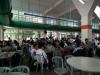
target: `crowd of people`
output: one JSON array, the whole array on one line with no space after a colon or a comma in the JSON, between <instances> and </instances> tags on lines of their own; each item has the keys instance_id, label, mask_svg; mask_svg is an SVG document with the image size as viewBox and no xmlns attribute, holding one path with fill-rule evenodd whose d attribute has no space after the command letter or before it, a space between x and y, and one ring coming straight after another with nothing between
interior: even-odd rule
<instances>
[{"instance_id":1,"label":"crowd of people","mask_svg":"<svg viewBox=\"0 0 100 75\"><path fill-rule=\"evenodd\" d=\"M48 64L48 65L51 70L52 66L51 68L52 62L52 60L51 60L53 56L62 56L64 59L64 56L68 55L81 56L87 56L91 57L94 56L94 50L97 56L100 56L100 39L98 38L93 39L93 41L91 41L87 38L83 41L85 42L81 41L81 40L79 35L78 34L76 38L74 38L74 40L71 38L62 38L61 40L50 38L36 38L34 41L31 37L30 40L22 40L22 43L20 43L16 40L11 40L10 37L8 41L3 40L5 41L0 41L0 48L1 52L7 51L5 52L20 50L22 50L25 56L26 54L27 58L28 56L30 60L29 59L29 63L32 62L33 59L39 62L41 61L37 60L37 55L40 55L41 59L42 57L41 62ZM33 64L35 62L34 60Z\"/></svg>"}]
</instances>

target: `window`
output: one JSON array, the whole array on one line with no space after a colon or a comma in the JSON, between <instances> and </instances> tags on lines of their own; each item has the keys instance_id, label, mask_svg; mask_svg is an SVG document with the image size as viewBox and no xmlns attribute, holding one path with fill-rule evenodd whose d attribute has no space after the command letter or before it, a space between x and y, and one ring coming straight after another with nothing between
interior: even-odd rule
<instances>
[{"instance_id":1,"label":"window","mask_svg":"<svg viewBox=\"0 0 100 75\"><path fill-rule=\"evenodd\" d=\"M74 23L73 25L73 21L68 21L68 26L73 27Z\"/></svg>"},{"instance_id":2,"label":"window","mask_svg":"<svg viewBox=\"0 0 100 75\"><path fill-rule=\"evenodd\" d=\"M80 26L79 25L79 22L74 20L73 22L73 26L76 27Z\"/></svg>"},{"instance_id":3,"label":"window","mask_svg":"<svg viewBox=\"0 0 100 75\"><path fill-rule=\"evenodd\" d=\"M18 15L16 15L14 14L12 19L18 21Z\"/></svg>"},{"instance_id":4,"label":"window","mask_svg":"<svg viewBox=\"0 0 100 75\"><path fill-rule=\"evenodd\" d=\"M92 28L95 29L99 29L99 24L95 23L92 23Z\"/></svg>"},{"instance_id":5,"label":"window","mask_svg":"<svg viewBox=\"0 0 100 75\"><path fill-rule=\"evenodd\" d=\"M27 16L25 17L27 22L30 22L30 16Z\"/></svg>"},{"instance_id":6,"label":"window","mask_svg":"<svg viewBox=\"0 0 100 75\"><path fill-rule=\"evenodd\" d=\"M24 17L24 12L23 11L19 11L18 14L19 15L23 15Z\"/></svg>"},{"instance_id":7,"label":"window","mask_svg":"<svg viewBox=\"0 0 100 75\"><path fill-rule=\"evenodd\" d=\"M38 22L38 18L35 16L31 17L33 18L33 22L37 23Z\"/></svg>"},{"instance_id":8,"label":"window","mask_svg":"<svg viewBox=\"0 0 100 75\"><path fill-rule=\"evenodd\" d=\"M13 15L14 14L18 14L18 10L12 10Z\"/></svg>"},{"instance_id":9,"label":"window","mask_svg":"<svg viewBox=\"0 0 100 75\"><path fill-rule=\"evenodd\" d=\"M43 18L42 17L38 17L38 23L43 23Z\"/></svg>"},{"instance_id":10,"label":"window","mask_svg":"<svg viewBox=\"0 0 100 75\"><path fill-rule=\"evenodd\" d=\"M60 21L60 25L62 25L63 27L64 23L61 19Z\"/></svg>"},{"instance_id":11,"label":"window","mask_svg":"<svg viewBox=\"0 0 100 75\"><path fill-rule=\"evenodd\" d=\"M77 27L79 26L79 21L78 20L74 20L62 18L62 19L53 18L52 16L50 17L45 17L40 14L32 13L26 13L26 15L24 11L12 10L12 12L14 15L13 16L13 20L22 21L31 22L38 23L42 23L45 21L42 19L45 19L46 23L52 25L60 25L64 26Z\"/></svg>"}]
</instances>

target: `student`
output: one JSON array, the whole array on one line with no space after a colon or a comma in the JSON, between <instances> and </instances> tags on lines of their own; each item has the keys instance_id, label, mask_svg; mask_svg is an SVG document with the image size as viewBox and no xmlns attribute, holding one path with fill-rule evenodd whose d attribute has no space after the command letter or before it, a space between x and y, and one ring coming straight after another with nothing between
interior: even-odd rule
<instances>
[{"instance_id":1,"label":"student","mask_svg":"<svg viewBox=\"0 0 100 75\"><path fill-rule=\"evenodd\" d=\"M37 62L40 63L41 63L41 65L44 65L40 68L45 69L43 68L47 69L48 67L48 59L46 54L44 50L44 43L40 42L38 44L38 51L37 49L36 54Z\"/></svg>"},{"instance_id":2,"label":"student","mask_svg":"<svg viewBox=\"0 0 100 75\"><path fill-rule=\"evenodd\" d=\"M44 46L42 45L45 45L41 42L39 42L38 45L38 50L36 51L36 55L40 55L42 59L41 62L45 63L46 62L48 62L48 59L46 54L44 50ZM47 61L44 62L45 59ZM38 60L37 59L37 61L38 61ZM39 60L39 62L40 62L40 61Z\"/></svg>"},{"instance_id":3,"label":"student","mask_svg":"<svg viewBox=\"0 0 100 75\"><path fill-rule=\"evenodd\" d=\"M36 52L38 49L38 44L36 43L34 43L32 48L31 53L32 58L34 58L35 60Z\"/></svg>"}]
</instances>

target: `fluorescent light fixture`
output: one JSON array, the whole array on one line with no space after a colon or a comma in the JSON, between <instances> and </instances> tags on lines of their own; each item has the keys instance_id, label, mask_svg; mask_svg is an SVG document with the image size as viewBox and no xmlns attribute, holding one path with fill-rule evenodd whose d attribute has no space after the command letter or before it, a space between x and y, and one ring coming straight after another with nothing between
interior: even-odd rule
<instances>
[{"instance_id":1,"label":"fluorescent light fixture","mask_svg":"<svg viewBox=\"0 0 100 75\"><path fill-rule=\"evenodd\" d=\"M85 4L85 1L81 0L79 0L80 3Z\"/></svg>"},{"instance_id":2,"label":"fluorescent light fixture","mask_svg":"<svg viewBox=\"0 0 100 75\"><path fill-rule=\"evenodd\" d=\"M94 11L95 13L98 17L100 20L100 7L98 6L97 5Z\"/></svg>"}]
</instances>

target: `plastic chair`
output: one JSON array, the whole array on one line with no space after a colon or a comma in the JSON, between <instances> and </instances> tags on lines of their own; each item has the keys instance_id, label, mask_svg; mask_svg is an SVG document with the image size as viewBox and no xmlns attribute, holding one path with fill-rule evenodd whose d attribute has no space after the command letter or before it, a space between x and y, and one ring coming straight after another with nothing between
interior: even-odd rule
<instances>
[{"instance_id":1,"label":"plastic chair","mask_svg":"<svg viewBox=\"0 0 100 75\"><path fill-rule=\"evenodd\" d=\"M62 56L61 51L59 50L54 50L53 53L54 58L56 56Z\"/></svg>"},{"instance_id":2,"label":"plastic chair","mask_svg":"<svg viewBox=\"0 0 100 75\"><path fill-rule=\"evenodd\" d=\"M67 73L66 67L65 69L64 67L63 58L59 56L56 56L52 58L53 65L54 69L54 72L58 75L62 75L66 73Z\"/></svg>"},{"instance_id":3,"label":"plastic chair","mask_svg":"<svg viewBox=\"0 0 100 75\"><path fill-rule=\"evenodd\" d=\"M65 58L66 61L69 57L73 57L73 55L66 55Z\"/></svg>"},{"instance_id":4,"label":"plastic chair","mask_svg":"<svg viewBox=\"0 0 100 75\"><path fill-rule=\"evenodd\" d=\"M64 58L65 63L64 61L66 68L68 68L68 66L67 62L66 62L68 58L73 57L73 55L66 55Z\"/></svg>"},{"instance_id":5,"label":"plastic chair","mask_svg":"<svg viewBox=\"0 0 100 75\"><path fill-rule=\"evenodd\" d=\"M11 72L21 72L29 74L30 72L29 68L26 66L17 66L13 68L12 67Z\"/></svg>"},{"instance_id":6,"label":"plastic chair","mask_svg":"<svg viewBox=\"0 0 100 75\"><path fill-rule=\"evenodd\" d=\"M69 65L67 63L67 59L71 57L73 57L73 55L67 55L64 57L65 61L64 59L65 63L64 61L65 66L69 73L70 72L71 74L71 69Z\"/></svg>"},{"instance_id":7,"label":"plastic chair","mask_svg":"<svg viewBox=\"0 0 100 75\"><path fill-rule=\"evenodd\" d=\"M4 72L2 73L6 72L9 72L11 69L8 67L0 67L0 72Z\"/></svg>"}]
</instances>

